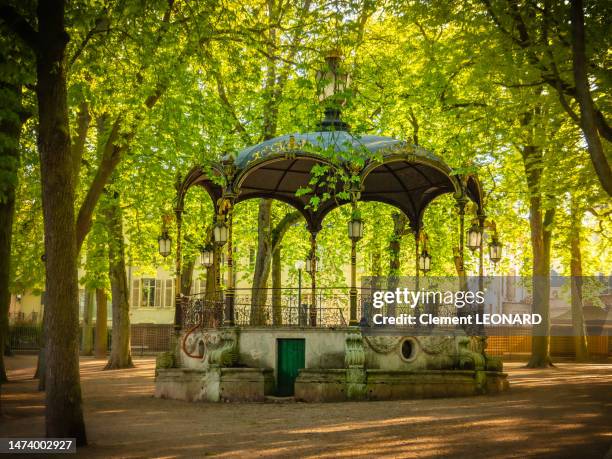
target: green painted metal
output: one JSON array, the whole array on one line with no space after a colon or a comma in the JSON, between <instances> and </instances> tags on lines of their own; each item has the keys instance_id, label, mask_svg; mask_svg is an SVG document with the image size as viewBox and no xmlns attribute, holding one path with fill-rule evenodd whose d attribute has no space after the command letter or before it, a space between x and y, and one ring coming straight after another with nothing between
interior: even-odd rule
<instances>
[{"instance_id":1,"label":"green painted metal","mask_svg":"<svg viewBox=\"0 0 612 459\"><path fill-rule=\"evenodd\" d=\"M277 396L292 396L294 393L294 386L295 380L298 375L299 370L305 368L305 339L277 339L278 354L277 352Z\"/></svg>"}]
</instances>

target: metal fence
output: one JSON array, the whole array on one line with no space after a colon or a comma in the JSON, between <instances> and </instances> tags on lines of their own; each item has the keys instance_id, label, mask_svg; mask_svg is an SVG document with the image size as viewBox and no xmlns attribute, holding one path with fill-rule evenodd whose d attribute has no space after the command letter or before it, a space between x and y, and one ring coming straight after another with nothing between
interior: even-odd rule
<instances>
[{"instance_id":1,"label":"metal fence","mask_svg":"<svg viewBox=\"0 0 612 459\"><path fill-rule=\"evenodd\" d=\"M162 352L170 349L171 342L174 328L172 324L131 324L131 346L135 354L150 352ZM42 324L13 324L9 326L8 345L11 350L18 351L35 351L39 350L43 342L43 333ZM107 332L107 351L110 351L112 346L112 329L109 328ZM96 343L95 327L93 330L93 347ZM81 328L81 349L82 343L83 334Z\"/></svg>"}]
</instances>

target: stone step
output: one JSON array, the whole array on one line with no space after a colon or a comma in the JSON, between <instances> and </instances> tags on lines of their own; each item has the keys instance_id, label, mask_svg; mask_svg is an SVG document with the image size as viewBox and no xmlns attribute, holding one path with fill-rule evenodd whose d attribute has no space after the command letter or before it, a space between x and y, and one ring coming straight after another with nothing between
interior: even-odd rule
<instances>
[{"instance_id":1,"label":"stone step","mask_svg":"<svg viewBox=\"0 0 612 459\"><path fill-rule=\"evenodd\" d=\"M268 395L266 396L265 397L265 402L268 403L295 403L296 401L295 397L293 396L274 396Z\"/></svg>"}]
</instances>

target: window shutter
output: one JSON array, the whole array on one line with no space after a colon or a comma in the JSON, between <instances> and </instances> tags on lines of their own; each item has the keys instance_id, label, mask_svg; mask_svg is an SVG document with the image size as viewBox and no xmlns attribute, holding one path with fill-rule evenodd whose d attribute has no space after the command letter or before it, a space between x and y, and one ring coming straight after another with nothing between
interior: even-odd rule
<instances>
[{"instance_id":1,"label":"window shutter","mask_svg":"<svg viewBox=\"0 0 612 459\"><path fill-rule=\"evenodd\" d=\"M172 279L167 279L165 282L165 302L164 306L169 308L174 306L173 305L173 294L174 280Z\"/></svg>"},{"instance_id":2,"label":"window shutter","mask_svg":"<svg viewBox=\"0 0 612 459\"><path fill-rule=\"evenodd\" d=\"M155 307L162 307L162 281L156 278L155 283Z\"/></svg>"},{"instance_id":3,"label":"window shutter","mask_svg":"<svg viewBox=\"0 0 612 459\"><path fill-rule=\"evenodd\" d=\"M140 306L141 286L141 280L139 279L134 279L132 282L132 305L131 303L132 308L136 308Z\"/></svg>"}]
</instances>

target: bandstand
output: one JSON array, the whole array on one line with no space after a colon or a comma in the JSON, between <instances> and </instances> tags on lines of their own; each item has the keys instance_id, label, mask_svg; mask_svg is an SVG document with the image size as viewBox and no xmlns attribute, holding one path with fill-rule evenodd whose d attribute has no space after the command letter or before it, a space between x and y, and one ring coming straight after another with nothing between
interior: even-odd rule
<instances>
[{"instance_id":1,"label":"bandstand","mask_svg":"<svg viewBox=\"0 0 612 459\"><path fill-rule=\"evenodd\" d=\"M338 105L329 105L317 132L286 135L265 141L221 160L192 167L177 186L175 209L177 228L176 255L177 286L180 285L182 212L186 192L195 185L204 188L212 200L215 214L213 246L203 250L210 264L226 250L226 290L189 297L177 295L175 312L176 349L159 357L156 373L156 396L189 400L262 401L269 395L290 396L306 401L370 400L473 395L499 392L508 388L501 362L486 355L486 340L457 327L433 329L426 334L400 328L396 332L379 335L367 333L371 323L364 294L358 289L355 269L357 244L362 235L363 225L358 210L358 202L376 201L392 205L405 214L417 242L413 263L425 272L428 254L423 244L423 215L428 205L439 196L450 193L455 199L459 240L457 269L459 278L463 276L463 260L466 235L465 221L467 205L472 201L476 210L474 217L481 235L485 225L482 190L476 175L459 175L431 152L402 140L372 135L352 135L341 118ZM308 303L280 304L271 312L265 294L246 303L236 299L233 268L233 208L240 202L255 198L271 198L287 203L302 214L310 237L310 250L307 262L311 280ZM351 240L351 275L347 298L331 303L317 285L317 235L327 214L341 205L352 205L353 211L348 227ZM478 245L482 275L482 237ZM159 244L169 244L168 234L163 234Z\"/></svg>"}]
</instances>

